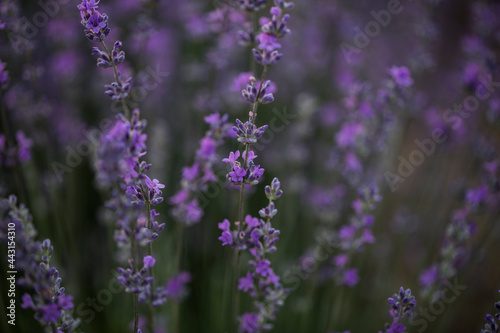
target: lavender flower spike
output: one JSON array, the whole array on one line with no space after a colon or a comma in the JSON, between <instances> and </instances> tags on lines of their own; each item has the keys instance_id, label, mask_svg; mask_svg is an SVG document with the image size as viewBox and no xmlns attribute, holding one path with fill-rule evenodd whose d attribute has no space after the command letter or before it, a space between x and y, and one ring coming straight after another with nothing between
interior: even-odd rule
<instances>
[{"instance_id":1,"label":"lavender flower spike","mask_svg":"<svg viewBox=\"0 0 500 333\"><path fill-rule=\"evenodd\" d=\"M24 275L16 280L18 284L30 292L22 296L21 309L33 309L35 319L45 328L53 332L64 332L71 333L75 332L81 320L73 318L72 313L74 307L72 296L65 293L65 288L61 286L62 280L57 269L51 263L52 256L54 249L49 238L41 242L34 240L37 233L32 223L32 217L27 209L23 204L17 205L17 198L13 194L7 199L3 200L2 204L8 211L8 217L0 219L0 240L8 238L10 226L15 224L16 252L15 260L10 263L10 270L18 270Z\"/></svg>"},{"instance_id":2,"label":"lavender flower spike","mask_svg":"<svg viewBox=\"0 0 500 333\"><path fill-rule=\"evenodd\" d=\"M392 306L389 312L393 320L392 324L385 324L386 333L401 333L406 332L406 327L398 321L403 317L410 317L415 306L416 306L416 302L415 297L411 295L411 289L404 290L402 286L398 293L394 294L393 297L388 298L388 303ZM379 333L383 333L381 330Z\"/></svg>"}]
</instances>

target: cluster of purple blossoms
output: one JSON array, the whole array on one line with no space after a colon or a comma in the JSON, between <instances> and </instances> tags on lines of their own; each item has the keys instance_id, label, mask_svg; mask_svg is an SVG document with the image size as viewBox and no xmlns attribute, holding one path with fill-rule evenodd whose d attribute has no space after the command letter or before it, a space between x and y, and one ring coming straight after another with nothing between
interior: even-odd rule
<instances>
[{"instance_id":1,"label":"cluster of purple blossoms","mask_svg":"<svg viewBox=\"0 0 500 333\"><path fill-rule=\"evenodd\" d=\"M500 301L494 304L495 310L496 308L497 313L494 314L494 316L487 314L485 320L486 320L485 329L481 329L481 333L498 333L500 330L500 326L497 322L496 320L500 321Z\"/></svg>"},{"instance_id":2,"label":"cluster of purple blossoms","mask_svg":"<svg viewBox=\"0 0 500 333\"><path fill-rule=\"evenodd\" d=\"M102 14L97 10L100 0L83 0L81 4L77 6L80 11L82 21L81 22L85 29L85 35L89 40L101 42L109 35L110 29L108 26L108 17L106 14Z\"/></svg>"},{"instance_id":3,"label":"cluster of purple blossoms","mask_svg":"<svg viewBox=\"0 0 500 333\"><path fill-rule=\"evenodd\" d=\"M405 291L403 287L401 287L398 293L394 294L392 298L388 298L388 302L391 306L389 313L393 319L393 322L390 324L385 324L385 333L402 333L406 331L406 328L403 324L399 323L400 318L405 317L410 317L412 314L412 312L416 305L415 297L411 295L411 291L409 288ZM379 333L383 333L380 330Z\"/></svg>"},{"instance_id":4,"label":"cluster of purple blossoms","mask_svg":"<svg viewBox=\"0 0 500 333\"><path fill-rule=\"evenodd\" d=\"M51 263L53 248L49 239L40 242L35 240L37 233L32 223L32 217L27 209L23 204L17 205L17 198L13 195L3 201L2 206L8 210L8 217L2 219L0 226L0 239L7 239L10 249L10 243L15 244L15 257L9 258L10 270L22 271L23 276L17 279L17 284L22 287L35 292L23 294L21 307L25 309L29 308L33 310L35 319L44 327L52 332L65 333L75 332L81 320L73 318L72 313L74 307L73 302L73 296L65 294L65 288L61 286L62 280L57 269ZM15 236L10 234L9 230L15 230Z\"/></svg>"},{"instance_id":5,"label":"cluster of purple blossoms","mask_svg":"<svg viewBox=\"0 0 500 333\"><path fill-rule=\"evenodd\" d=\"M175 302L180 302L187 296L188 292L187 285L192 279L191 274L187 272L182 271L169 279L165 287L166 292L168 299L169 299Z\"/></svg>"},{"instance_id":6,"label":"cluster of purple blossoms","mask_svg":"<svg viewBox=\"0 0 500 333\"><path fill-rule=\"evenodd\" d=\"M409 87L413 84L413 80L411 76L410 72L408 68L404 66L399 67L395 66L394 66L389 69L389 72L392 78L397 85L404 87Z\"/></svg>"},{"instance_id":7,"label":"cluster of purple blossoms","mask_svg":"<svg viewBox=\"0 0 500 333\"><path fill-rule=\"evenodd\" d=\"M17 131L15 136L16 138L17 144L13 146L9 144L9 140L2 134L0 134L0 166L13 167L26 162L31 159L31 148L33 144L33 141L25 136L21 130Z\"/></svg>"},{"instance_id":8,"label":"cluster of purple blossoms","mask_svg":"<svg viewBox=\"0 0 500 333\"><path fill-rule=\"evenodd\" d=\"M266 104L270 103L274 101L274 97L272 93L274 89L270 80L268 80L262 84L256 80L254 76L250 76L249 82L246 86L246 88L241 91L242 97L248 102L252 104L257 103L255 102L262 104Z\"/></svg>"},{"instance_id":9,"label":"cluster of purple blossoms","mask_svg":"<svg viewBox=\"0 0 500 333\"><path fill-rule=\"evenodd\" d=\"M114 65L118 65L122 63L125 59L125 52L121 50L122 44L120 41L116 41L113 46L113 49L111 53L111 56L106 52L101 51L98 47L93 47L91 55L97 55L99 56L97 60L97 66L103 68L108 68Z\"/></svg>"},{"instance_id":10,"label":"cluster of purple blossoms","mask_svg":"<svg viewBox=\"0 0 500 333\"><path fill-rule=\"evenodd\" d=\"M260 31L255 38L256 47L252 50L255 60L259 63L264 66L272 65L281 59L283 55L278 50L282 47L277 41L278 38L283 38L291 33L287 26L287 22L291 16L283 12L292 8L293 8L293 3L288 3L282 0L280 1L275 0L274 2L275 6L270 9L271 19L265 18L261 18L260 22Z\"/></svg>"},{"instance_id":11,"label":"cluster of purple blossoms","mask_svg":"<svg viewBox=\"0 0 500 333\"><path fill-rule=\"evenodd\" d=\"M192 166L183 168L183 176L181 182L181 188L174 196L170 198L170 203L175 206L172 211L172 215L180 222L188 226L198 223L201 219L203 215L203 211L200 205L200 199L198 196L203 194L208 188L208 184L218 180L214 172L214 164L217 159L216 149L228 138L234 136L231 130L231 125L227 123L228 115L221 116L218 112L204 118L205 122L211 127L200 141L200 146L196 153L195 161Z\"/></svg>"},{"instance_id":12,"label":"cluster of purple blossoms","mask_svg":"<svg viewBox=\"0 0 500 333\"><path fill-rule=\"evenodd\" d=\"M333 276L338 285L346 285L353 288L359 281L358 272L356 268L349 268L348 265L351 255L359 252L363 250L366 244L371 244L375 242L375 238L371 230L374 223L374 218L373 214L378 204L382 199L376 187L372 186L359 191L359 197L351 203L355 213L351 218L350 224L340 228L334 242L340 251L332 260L333 268Z\"/></svg>"},{"instance_id":13,"label":"cluster of purple blossoms","mask_svg":"<svg viewBox=\"0 0 500 333\"><path fill-rule=\"evenodd\" d=\"M242 155L240 152L241 151L231 152L228 158L224 158L222 161L229 164L232 170L227 174L227 178L232 184L237 185L242 185L246 184L255 185L259 183L259 178L264 174L264 169L260 168L260 165L256 165L253 161L257 156L252 150L245 150ZM244 159L243 164L238 160L240 156Z\"/></svg>"},{"instance_id":14,"label":"cluster of purple blossoms","mask_svg":"<svg viewBox=\"0 0 500 333\"><path fill-rule=\"evenodd\" d=\"M280 231L272 227L271 220L277 213L274 202L283 194L278 178L274 178L270 186L265 186L265 192L269 202L268 206L259 211L260 219L247 215L245 219L246 228L242 230L238 229L231 230L230 222L226 219L218 225L222 233L219 239L223 245L228 245L240 251L248 250L252 257L249 263L249 270L245 276L239 279L238 289L248 293L254 300L255 312L243 314L239 319L241 332L252 333L268 331L273 327L269 322L273 320L275 314L283 304L288 291L281 286L280 280L271 267L271 262L266 258L267 254L273 253L277 250L275 245L279 238Z\"/></svg>"}]
</instances>

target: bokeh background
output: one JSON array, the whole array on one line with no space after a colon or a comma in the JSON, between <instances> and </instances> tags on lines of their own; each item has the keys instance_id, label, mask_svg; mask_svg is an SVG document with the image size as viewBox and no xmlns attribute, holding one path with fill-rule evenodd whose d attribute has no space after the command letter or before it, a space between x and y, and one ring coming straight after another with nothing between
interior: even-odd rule
<instances>
[{"instance_id":1,"label":"bokeh background","mask_svg":"<svg viewBox=\"0 0 500 333\"><path fill-rule=\"evenodd\" d=\"M273 118L278 125L259 145L259 161L266 170L263 181L248 193L246 212L255 215L267 204L262 187L278 176L285 194L276 204L279 212L272 224L282 231L277 252L270 258L285 287L294 288L277 316L273 332L377 332L389 320L387 299L401 286L412 289L419 307L430 307L431 298L422 295L421 272L439 260L443 241L454 212L467 204L467 191L484 184L484 163L498 158L500 114L500 87L494 87L492 95L454 129L444 118L445 112L474 92L480 77L497 81L500 34L500 7L495 1L439 0L401 0L389 23L355 51L357 27L363 32L368 22L375 20L371 12L387 9L392 0L362 1L309 0L296 2L288 25L293 33L282 42L283 59L271 68L268 77L276 84L275 102L260 109L258 124L268 124ZM46 1L0 1L1 23L7 23L0 31L0 57L10 78L1 92L1 132L13 146L19 130L32 141L30 158L22 163L8 163L4 148L0 179L0 195L16 194L31 210L40 239L50 238L55 248L54 257L67 291L74 296L75 307L84 304L74 315L82 317L82 332L131 332L132 306L129 294L118 293L99 311L85 303L110 285L117 265L113 218L102 205L108 196L96 184L92 153L72 155L88 138L87 133L102 129L104 119L111 119L120 110L104 93L104 85L112 81L112 69L99 69L90 53L92 45L84 36L76 1L48 1L46 21L37 21ZM224 163L215 165L222 181L213 186L200 223L186 228L171 217L172 205L167 200L181 188L182 168L192 164L199 142L208 128L202 119L213 112L228 113L230 121L246 118L249 107L239 94L242 87L234 82L240 73L252 71L250 49L238 45L237 33L250 18L230 1L141 0L102 0L99 9L109 15L110 40L122 40L127 61L120 67L125 77L134 76L134 101L148 123L148 162L152 163L151 175L166 185L163 193L166 200L156 208L167 226L154 245L159 279L165 279L177 269L176 256L182 246L181 268L190 272L189 294L182 303L169 302L157 313L163 329L173 332L173 318L179 313L178 332L230 332L231 303L227 288L234 252L221 246L217 226L224 218L237 219L238 193L224 182ZM498 200L478 209L472 217L476 232L462 244L456 275L458 283L468 287L427 323L426 332L479 332L499 295L500 283L500 233ZM378 186L381 199L374 211L373 242L352 255L351 265L359 269L359 284L346 286L333 277L331 259L338 251L334 248L328 259L312 263L309 259L324 235L334 234L348 223L353 213L351 203L365 186ZM418 148L414 141L428 139L434 129L441 128L448 138L393 190L386 180L386 172L397 174L400 160ZM8 326L4 314L0 319L1 332L42 332L31 311L18 308L16 327ZM395 85L389 72L392 66L408 67L414 83L404 89ZM18 40L12 37L9 22L15 18L29 21ZM6 303L6 260L0 262L2 309ZM234 139L217 149L221 159L238 146ZM345 123L361 123L361 134L344 128ZM421 332L421 326L407 325L409 332ZM56 173L54 161L68 167ZM388 103L383 91L395 94ZM242 309L251 302L244 294ZM0 252L4 258L7 249L3 244Z\"/></svg>"}]
</instances>

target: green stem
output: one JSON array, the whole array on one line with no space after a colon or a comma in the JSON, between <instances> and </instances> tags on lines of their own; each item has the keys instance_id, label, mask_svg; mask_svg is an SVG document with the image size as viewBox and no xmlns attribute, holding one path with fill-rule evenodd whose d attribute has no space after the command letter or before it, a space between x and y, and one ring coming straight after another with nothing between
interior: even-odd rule
<instances>
[{"instance_id":1,"label":"green stem","mask_svg":"<svg viewBox=\"0 0 500 333\"><path fill-rule=\"evenodd\" d=\"M133 293L133 299L134 317L134 332L132 333L137 333L138 329L139 316L138 307L138 294Z\"/></svg>"},{"instance_id":2,"label":"green stem","mask_svg":"<svg viewBox=\"0 0 500 333\"><path fill-rule=\"evenodd\" d=\"M267 74L268 66L264 66L263 71L261 75L261 79L257 95L257 98L260 98L260 95L262 91L263 84ZM255 124L257 116L258 105L259 105L258 101L255 101L253 105L252 112L252 120L253 124Z\"/></svg>"},{"instance_id":3,"label":"green stem","mask_svg":"<svg viewBox=\"0 0 500 333\"><path fill-rule=\"evenodd\" d=\"M149 267L149 274L153 279L150 284L150 294L151 298L149 303L148 312L148 330L150 333L154 333L154 308L152 302L153 302L154 284L154 271L153 267ZM151 216L151 203L148 198L148 201L146 202L147 212L148 225L148 229L151 230L151 223L152 225ZM151 241L148 245L148 255L152 257L152 243Z\"/></svg>"},{"instance_id":4,"label":"green stem","mask_svg":"<svg viewBox=\"0 0 500 333\"><path fill-rule=\"evenodd\" d=\"M138 271L137 270L137 262L136 257L137 251L137 247L135 239L135 224L133 224L131 230L131 257L133 265L134 272ZM138 322L139 318L138 313L138 295L134 293L133 296L133 300L134 322L134 332L132 333L137 333L138 329Z\"/></svg>"},{"instance_id":5,"label":"green stem","mask_svg":"<svg viewBox=\"0 0 500 333\"><path fill-rule=\"evenodd\" d=\"M239 311L239 298L238 281L240 273L241 255L241 250L237 250L236 255L236 260L233 284L234 301L233 306L233 318L235 321L236 329L237 327L237 318ZM245 184L241 184L240 188L239 205L238 237L242 230L244 222L244 210L245 196L244 198L245 190ZM247 144L245 150L244 163L243 165L246 170L246 166L247 168L248 155L250 148L250 144ZM258 103L255 101L254 105Z\"/></svg>"},{"instance_id":6,"label":"green stem","mask_svg":"<svg viewBox=\"0 0 500 333\"><path fill-rule=\"evenodd\" d=\"M178 223L177 249L176 254L174 273L179 273L182 269L181 264L182 266L182 261L184 230L184 226L182 223ZM181 313L180 309L181 303L173 303L172 327L172 333L176 333L180 332L181 328L181 323L180 316L181 318Z\"/></svg>"},{"instance_id":7,"label":"green stem","mask_svg":"<svg viewBox=\"0 0 500 333\"><path fill-rule=\"evenodd\" d=\"M104 41L100 41L104 49L111 61L112 66L114 73L115 78L118 85L121 86L121 81L119 77L119 74L117 70L117 67L113 60L112 55L108 49ZM126 103L125 99L120 99L121 103L124 110L125 116L128 120L129 119L131 114L127 104Z\"/></svg>"},{"instance_id":8,"label":"green stem","mask_svg":"<svg viewBox=\"0 0 500 333\"><path fill-rule=\"evenodd\" d=\"M234 309L233 318L235 326L235 330L233 331L237 332L238 324L238 320L237 320L239 312L239 298L238 281L240 269L241 257L241 252L239 249L236 254L236 268L234 274L234 283L233 287L234 293L234 298L233 311Z\"/></svg>"}]
</instances>

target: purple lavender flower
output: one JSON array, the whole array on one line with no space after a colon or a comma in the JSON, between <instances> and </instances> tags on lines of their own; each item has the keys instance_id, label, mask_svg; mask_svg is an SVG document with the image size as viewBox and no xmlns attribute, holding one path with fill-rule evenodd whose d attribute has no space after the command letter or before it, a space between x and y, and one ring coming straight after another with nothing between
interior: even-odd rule
<instances>
[{"instance_id":1,"label":"purple lavender flower","mask_svg":"<svg viewBox=\"0 0 500 333\"><path fill-rule=\"evenodd\" d=\"M257 47L252 50L253 51L254 59L263 66L268 66L274 64L282 58L282 54L277 51L282 46L275 40L278 38L282 38L290 34L290 31L287 26L287 22L290 17L288 14L283 14L284 10L292 9L293 5L292 3L286 3L283 1L274 1L275 7L271 8L270 13L272 17L271 20L261 20L261 33L256 36Z\"/></svg>"},{"instance_id":2,"label":"purple lavender flower","mask_svg":"<svg viewBox=\"0 0 500 333\"><path fill-rule=\"evenodd\" d=\"M93 11L88 18L86 25L85 24L86 28L94 32L94 34L99 34L101 29L105 29L107 25L107 22L105 22L103 16L97 11Z\"/></svg>"},{"instance_id":3,"label":"purple lavender flower","mask_svg":"<svg viewBox=\"0 0 500 333\"><path fill-rule=\"evenodd\" d=\"M185 285L191 281L191 275L187 272L181 272L170 279L167 283L166 288L168 296L175 301L179 302L187 296L188 291Z\"/></svg>"},{"instance_id":4,"label":"purple lavender flower","mask_svg":"<svg viewBox=\"0 0 500 333\"><path fill-rule=\"evenodd\" d=\"M195 161L192 166L183 168L183 178L180 183L182 187L174 196L170 198L170 203L175 206L171 213L178 221L188 226L193 225L199 222L204 214L198 200L197 195L206 191L208 183L218 181L213 169L216 158L216 149L228 138L234 136L231 126L227 123L228 115L221 116L220 114L214 113L204 118L205 122L211 127L200 141L200 147L196 153Z\"/></svg>"},{"instance_id":5,"label":"purple lavender flower","mask_svg":"<svg viewBox=\"0 0 500 333\"><path fill-rule=\"evenodd\" d=\"M249 272L248 271L246 276L239 279L239 283L238 288L239 290L243 290L245 292L252 292L254 289L255 288L253 278L251 273Z\"/></svg>"},{"instance_id":6,"label":"purple lavender flower","mask_svg":"<svg viewBox=\"0 0 500 333\"><path fill-rule=\"evenodd\" d=\"M249 151L247 159L246 156L246 150L243 154L243 159L245 163L246 160L246 167L242 166L242 165L238 160L241 154L238 150L235 152L230 152L229 158L224 158L222 161L229 164L232 170L226 176L229 181L235 185L249 184L254 185L258 184L260 178L264 172L264 169L260 168L260 165L255 165L253 161L257 156L253 151Z\"/></svg>"},{"instance_id":7,"label":"purple lavender flower","mask_svg":"<svg viewBox=\"0 0 500 333\"><path fill-rule=\"evenodd\" d=\"M249 313L245 313L240 319L240 323L241 331L244 333L256 333L260 331L261 327L259 322L260 318L257 314Z\"/></svg>"},{"instance_id":8,"label":"purple lavender flower","mask_svg":"<svg viewBox=\"0 0 500 333\"><path fill-rule=\"evenodd\" d=\"M343 283L348 286L350 287L354 287L359 282L358 271L356 268L350 268L352 269L347 269L344 273Z\"/></svg>"},{"instance_id":9,"label":"purple lavender flower","mask_svg":"<svg viewBox=\"0 0 500 333\"><path fill-rule=\"evenodd\" d=\"M155 263L156 259L151 256L147 256L143 258L144 267L149 268L153 267Z\"/></svg>"},{"instance_id":10,"label":"purple lavender flower","mask_svg":"<svg viewBox=\"0 0 500 333\"><path fill-rule=\"evenodd\" d=\"M404 290L402 286L398 293L394 294L392 298L388 298L388 302L391 306L389 313L393 319L392 324L385 324L386 333L401 333L406 331L406 328L403 324L399 323L399 320L404 317L410 317L412 314L412 312L416 305L415 297L411 295L411 289ZM380 330L379 333L383 333Z\"/></svg>"},{"instance_id":11,"label":"purple lavender flower","mask_svg":"<svg viewBox=\"0 0 500 333\"><path fill-rule=\"evenodd\" d=\"M266 33L260 33L256 38L256 42L258 43L257 47L262 50L267 50L265 51L271 52L280 48L281 48L281 44L280 44L276 42L277 38L276 36Z\"/></svg>"},{"instance_id":12,"label":"purple lavender flower","mask_svg":"<svg viewBox=\"0 0 500 333\"><path fill-rule=\"evenodd\" d=\"M272 93L274 90L271 80L268 80L263 83L258 82L255 77L251 76L247 85L246 88L241 91L242 97L250 103L252 104L257 102L262 104L266 104L270 103L274 101L274 97Z\"/></svg>"},{"instance_id":13,"label":"purple lavender flower","mask_svg":"<svg viewBox=\"0 0 500 333\"><path fill-rule=\"evenodd\" d=\"M237 126L234 126L233 129L236 134L238 138L238 141L244 144L252 144L256 143L259 138L263 135L268 126L266 125L262 126L258 128L252 122L248 121L243 123L238 119L236 119Z\"/></svg>"},{"instance_id":14,"label":"purple lavender flower","mask_svg":"<svg viewBox=\"0 0 500 333\"><path fill-rule=\"evenodd\" d=\"M81 4L76 7L80 10L81 17L82 19L81 23L86 29L85 34L88 39L92 41L103 41L108 34L109 34L110 30L107 24L108 22L108 18L106 14L102 14L97 10L99 1L89 0L83 0Z\"/></svg>"},{"instance_id":15,"label":"purple lavender flower","mask_svg":"<svg viewBox=\"0 0 500 333\"><path fill-rule=\"evenodd\" d=\"M413 84L413 80L411 77L410 72L408 68L404 66L399 67L395 66L394 66L390 68L389 72L394 81L399 85L403 87L409 87Z\"/></svg>"},{"instance_id":16,"label":"purple lavender flower","mask_svg":"<svg viewBox=\"0 0 500 333\"><path fill-rule=\"evenodd\" d=\"M341 251L331 261L333 265L332 276L338 285L346 285L350 287L354 286L360 281L357 273L357 269L353 268L349 268L347 264L350 260L350 256L354 253L361 251L367 244L371 244L375 242L375 238L371 230L373 225L374 219L372 214L381 198L376 187L370 186L359 191L359 197L352 202L352 207L355 215L351 217L350 224L342 226L332 242Z\"/></svg>"},{"instance_id":17,"label":"purple lavender flower","mask_svg":"<svg viewBox=\"0 0 500 333\"><path fill-rule=\"evenodd\" d=\"M0 59L0 89L4 89L7 85L9 80L8 71L5 69L6 65L7 64L3 63Z\"/></svg>"},{"instance_id":18,"label":"purple lavender flower","mask_svg":"<svg viewBox=\"0 0 500 333\"><path fill-rule=\"evenodd\" d=\"M434 284L438 278L439 274L436 266L431 266L431 267L423 271L420 276L420 285L424 287L425 288L430 286Z\"/></svg>"}]
</instances>

